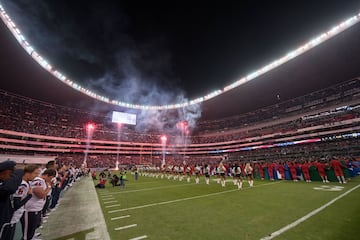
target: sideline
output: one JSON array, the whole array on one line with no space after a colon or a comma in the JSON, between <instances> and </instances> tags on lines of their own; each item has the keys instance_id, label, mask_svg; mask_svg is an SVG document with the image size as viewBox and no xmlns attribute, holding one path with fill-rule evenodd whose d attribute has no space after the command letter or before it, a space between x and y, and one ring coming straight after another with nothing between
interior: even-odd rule
<instances>
[{"instance_id":1,"label":"sideline","mask_svg":"<svg viewBox=\"0 0 360 240\"><path fill-rule=\"evenodd\" d=\"M180 202L190 200L201 198L218 195L226 193L233 192L237 191L238 192L254 188L270 185L281 183L281 181L277 181L279 182L274 182L258 185L255 186L251 188L250 187L246 188L241 189L243 190L236 189L232 189L230 190L213 193L202 195L200 195L192 197L184 198L173 200L162 202L155 203L143 205L132 207L127 208L108 211L108 213L122 212L124 211L138 209L150 207L155 206L168 204L176 202Z\"/></svg>"},{"instance_id":2,"label":"sideline","mask_svg":"<svg viewBox=\"0 0 360 240\"><path fill-rule=\"evenodd\" d=\"M110 240L102 210L101 211L100 203L94 185L93 180L89 177L82 177L80 181L75 182L72 187L68 189L64 195L60 200L60 205L58 206L56 211L51 212L47 222L41 230L41 238L46 240L57 239L69 239L104 240ZM82 239L79 235L83 237Z\"/></svg>"},{"instance_id":3,"label":"sideline","mask_svg":"<svg viewBox=\"0 0 360 240\"><path fill-rule=\"evenodd\" d=\"M274 238L280 235L286 231L294 227L308 219L334 203L338 200L349 194L351 192L355 190L360 187L360 184L357 185L346 192L340 195L327 203L316 209L312 211L306 215L280 229L279 230L272 233L268 236L262 238L259 240L269 240Z\"/></svg>"}]
</instances>

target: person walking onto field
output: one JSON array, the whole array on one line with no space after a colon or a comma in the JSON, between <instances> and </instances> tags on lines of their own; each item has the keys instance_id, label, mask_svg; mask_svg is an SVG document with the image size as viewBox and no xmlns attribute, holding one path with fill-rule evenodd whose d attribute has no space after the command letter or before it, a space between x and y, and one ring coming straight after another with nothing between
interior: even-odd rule
<instances>
[{"instance_id":1,"label":"person walking onto field","mask_svg":"<svg viewBox=\"0 0 360 240\"><path fill-rule=\"evenodd\" d=\"M245 167L244 171L245 169L246 176L250 187L253 187L253 169L250 164L251 163L246 163Z\"/></svg>"},{"instance_id":2,"label":"person walking onto field","mask_svg":"<svg viewBox=\"0 0 360 240\"><path fill-rule=\"evenodd\" d=\"M218 171L220 178L220 182L223 188L224 187L226 186L226 178L225 173L226 175L226 169L222 162L221 161L218 167Z\"/></svg>"}]
</instances>

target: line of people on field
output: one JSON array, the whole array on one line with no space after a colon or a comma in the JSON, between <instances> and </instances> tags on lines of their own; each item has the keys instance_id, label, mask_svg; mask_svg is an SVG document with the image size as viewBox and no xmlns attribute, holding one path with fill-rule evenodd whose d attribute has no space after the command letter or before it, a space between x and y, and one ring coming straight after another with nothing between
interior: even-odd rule
<instances>
[{"instance_id":1,"label":"line of people on field","mask_svg":"<svg viewBox=\"0 0 360 240\"><path fill-rule=\"evenodd\" d=\"M329 179L327 174L327 170L333 169L338 181L342 184L347 182L344 175L344 171L345 171L349 168L347 164L352 163L352 161L346 162L334 157L331 161L327 161L323 160L319 161L311 161L307 160L299 161L292 161L268 162L256 163L254 167L259 174L261 179L264 180L266 173L270 180L281 179L291 179L296 182L303 178L307 182L311 182L310 172L310 168L314 167L318 173L321 179L325 183L329 183ZM290 176L286 176L287 173Z\"/></svg>"},{"instance_id":2,"label":"line of people on field","mask_svg":"<svg viewBox=\"0 0 360 240\"><path fill-rule=\"evenodd\" d=\"M205 175L205 183L209 184L210 176L217 176L217 182L225 185L226 182L222 176L229 176L235 178L238 176L249 178L249 185L252 186L254 175L259 176L263 181L266 175L269 180L284 179L296 181L303 180L311 183L310 168L314 168L324 183L329 183L328 171L333 170L338 182L342 184L347 182L344 172L350 170L358 169L359 161L351 159L347 161L334 157L329 161L321 160L311 161L307 160L297 161L284 161L245 163L240 161L230 162L224 161L217 165L203 164L195 164L187 165L185 162L182 164L162 166L143 166L139 168L141 174L145 176L151 176L172 179L182 181L185 177L189 183L192 176L195 176L195 183L199 183L200 176ZM242 184L242 179L233 182L241 188ZM251 173L250 175L246 172L251 168Z\"/></svg>"},{"instance_id":3,"label":"line of people on field","mask_svg":"<svg viewBox=\"0 0 360 240\"><path fill-rule=\"evenodd\" d=\"M205 177L205 184L210 185L210 176L215 176L217 183L221 184L222 188L226 186L226 177L232 177L234 186L235 184L238 189L242 189L243 181L244 176L247 180L251 188L254 184L254 169L249 162L245 164L234 163L226 164L221 161L218 165L213 165L213 166L206 164L202 165L198 164L194 165L186 165L186 163L180 166L176 165L163 166L161 167L157 166L149 167L151 166L140 167L139 171L142 176L146 176L158 178L164 178L176 180L183 181L186 176L186 182L191 182L191 177L194 177L195 184L199 184L201 175Z\"/></svg>"},{"instance_id":4,"label":"line of people on field","mask_svg":"<svg viewBox=\"0 0 360 240\"><path fill-rule=\"evenodd\" d=\"M49 161L44 169L40 165L34 164L25 165L23 169L15 169L16 162L8 160L0 163L0 222L1 226L0 235L0 240L13 240L15 235L16 224L20 222L22 227L22 240L33 240L40 239L39 234L35 232L41 225L47 221L46 219L50 211L56 209L60 196L61 191L72 185L76 178L80 177L82 173L80 170L70 167L65 166L59 167L56 161Z\"/></svg>"}]
</instances>

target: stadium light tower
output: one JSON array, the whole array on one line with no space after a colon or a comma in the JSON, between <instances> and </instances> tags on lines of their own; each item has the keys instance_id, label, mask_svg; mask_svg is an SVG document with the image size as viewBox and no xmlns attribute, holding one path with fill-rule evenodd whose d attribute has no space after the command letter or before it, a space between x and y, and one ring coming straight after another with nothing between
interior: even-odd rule
<instances>
[{"instance_id":1,"label":"stadium light tower","mask_svg":"<svg viewBox=\"0 0 360 240\"><path fill-rule=\"evenodd\" d=\"M137 115L133 114L122 112L113 111L112 114L112 122L115 123L116 123L117 127L118 134L117 139L118 144L117 148L117 152L116 165L115 169L118 170L119 161L120 145L121 145L120 141L121 131L123 124L137 125L136 124L136 116Z\"/></svg>"},{"instance_id":2,"label":"stadium light tower","mask_svg":"<svg viewBox=\"0 0 360 240\"><path fill-rule=\"evenodd\" d=\"M183 144L183 148L184 152L183 157L184 158L183 160L185 161L185 151L187 147L187 138L190 132L189 129L188 122L185 120L184 120L177 123L176 126L179 130L181 135L181 144Z\"/></svg>"},{"instance_id":3,"label":"stadium light tower","mask_svg":"<svg viewBox=\"0 0 360 240\"><path fill-rule=\"evenodd\" d=\"M87 123L85 127L86 133L86 148L84 154L85 152L84 157L84 161L83 161L85 168L86 166L87 160L89 147L90 147L91 140L96 126L95 125L94 123Z\"/></svg>"},{"instance_id":4,"label":"stadium light tower","mask_svg":"<svg viewBox=\"0 0 360 240\"><path fill-rule=\"evenodd\" d=\"M166 164L165 159L166 147L167 139L166 135L162 135L160 139L161 139L162 149L162 153L163 155L161 167L163 168L165 165Z\"/></svg>"},{"instance_id":5,"label":"stadium light tower","mask_svg":"<svg viewBox=\"0 0 360 240\"><path fill-rule=\"evenodd\" d=\"M119 170L119 160L120 144L121 146L120 140L122 125L122 123L117 123L117 132L118 130L117 134L118 132L117 137L117 142L118 142L117 146L117 150L116 165L115 169L118 170Z\"/></svg>"}]
</instances>

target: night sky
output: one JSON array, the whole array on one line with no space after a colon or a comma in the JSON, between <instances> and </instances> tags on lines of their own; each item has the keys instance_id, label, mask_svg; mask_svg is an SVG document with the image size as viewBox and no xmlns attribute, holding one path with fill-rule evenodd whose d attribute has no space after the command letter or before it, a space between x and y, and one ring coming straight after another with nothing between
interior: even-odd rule
<instances>
[{"instance_id":1,"label":"night sky","mask_svg":"<svg viewBox=\"0 0 360 240\"><path fill-rule=\"evenodd\" d=\"M50 62L53 66L72 80L100 94L123 101L148 105L173 103L202 96L231 83L279 58L344 20L360 12L360 1L276 1L203 1L169 1L165 2L147 1L83 1L57 0L51 1L1 0L0 2L36 50ZM278 94L283 101L324 88L360 75L360 28L358 24L337 37L261 77L204 104L202 115L209 119L229 116L256 109L276 103ZM79 107L91 107L93 101L68 87L37 66L19 45L1 21L0 26L0 68L2 73L0 88L37 99L54 103Z\"/></svg>"}]
</instances>

